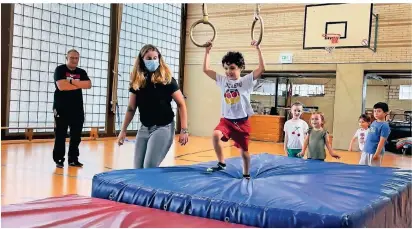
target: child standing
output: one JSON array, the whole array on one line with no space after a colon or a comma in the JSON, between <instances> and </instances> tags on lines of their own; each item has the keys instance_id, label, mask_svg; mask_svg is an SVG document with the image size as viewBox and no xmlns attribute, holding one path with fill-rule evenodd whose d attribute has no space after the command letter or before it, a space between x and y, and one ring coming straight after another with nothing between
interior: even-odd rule
<instances>
[{"instance_id":1,"label":"child standing","mask_svg":"<svg viewBox=\"0 0 412 229\"><path fill-rule=\"evenodd\" d=\"M373 110L374 117L376 120L371 124L368 135L366 139L365 145L364 149L365 155L362 154L361 160L364 164L374 166L380 166L384 155L386 139L387 139L391 131L389 125L386 121L386 117L389 110L388 105L382 102L379 102L374 105Z\"/></svg>"},{"instance_id":2,"label":"child standing","mask_svg":"<svg viewBox=\"0 0 412 229\"><path fill-rule=\"evenodd\" d=\"M308 124L304 120L300 119L301 115L303 111L303 105L299 102L295 102L291 107L291 113L293 117L284 124L285 139L284 142L284 151L288 157L296 157L302 150L304 143L305 136L308 130Z\"/></svg>"},{"instance_id":3,"label":"child standing","mask_svg":"<svg viewBox=\"0 0 412 229\"><path fill-rule=\"evenodd\" d=\"M324 161L326 155L325 146L326 146L330 155L335 158L339 159L341 157L334 153L331 146L329 139L329 135L327 131L323 128L325 120L323 114L316 112L311 115L311 124L312 128L308 132L307 136L305 138L305 142L303 146L302 152L297 155L302 158L305 154L307 147L309 151L307 158L312 159Z\"/></svg>"},{"instance_id":4,"label":"child standing","mask_svg":"<svg viewBox=\"0 0 412 229\"><path fill-rule=\"evenodd\" d=\"M250 180L249 166L250 168L250 156L248 152L248 147L250 128L248 117L254 113L250 103L250 95L253 89L254 81L259 78L265 69L265 65L260 47L254 40L251 45L255 46L258 52L259 64L257 69L243 77L240 77L240 73L245 67L244 59L242 54L238 52L229 52L222 58L222 65L225 70L225 76L218 74L209 68L210 51L212 47L211 41L206 49L203 67L204 73L214 80L221 90L222 98L222 117L219 123L213 133L213 144L219 162L216 167L208 168L208 172L224 170L226 166L222 150L221 140L226 142L231 138L235 142L235 146L240 149L241 154L243 161L243 177Z\"/></svg>"},{"instance_id":5,"label":"child standing","mask_svg":"<svg viewBox=\"0 0 412 229\"><path fill-rule=\"evenodd\" d=\"M355 133L350 143L348 151L353 151L353 145L357 138L358 140L358 144L359 148L362 153L361 159L359 162L359 164L366 164L366 162L364 161L366 154L364 151L364 145L369 131L369 127L370 123L371 120L369 116L365 114L362 114L359 118L359 127L360 127Z\"/></svg>"}]
</instances>

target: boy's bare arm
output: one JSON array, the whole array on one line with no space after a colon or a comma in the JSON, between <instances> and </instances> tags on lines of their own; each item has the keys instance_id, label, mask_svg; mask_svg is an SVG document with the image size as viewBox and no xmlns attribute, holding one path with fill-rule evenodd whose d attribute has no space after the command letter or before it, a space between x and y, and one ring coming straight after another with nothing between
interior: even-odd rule
<instances>
[{"instance_id":1,"label":"boy's bare arm","mask_svg":"<svg viewBox=\"0 0 412 229\"><path fill-rule=\"evenodd\" d=\"M259 44L257 47L256 45L256 48L258 52L259 64L258 68L253 71L253 74L254 80L258 79L262 74L265 70L265 63L262 52L261 51Z\"/></svg>"},{"instance_id":2,"label":"boy's bare arm","mask_svg":"<svg viewBox=\"0 0 412 229\"><path fill-rule=\"evenodd\" d=\"M212 43L210 42L208 42L209 46L205 48L205 53L203 65L203 72L207 75L212 79L216 81L216 72L210 69L210 51L212 47Z\"/></svg>"},{"instance_id":3,"label":"boy's bare arm","mask_svg":"<svg viewBox=\"0 0 412 229\"><path fill-rule=\"evenodd\" d=\"M378 146L374 155L373 154L373 158L374 160L378 159L382 151L386 141L386 138L382 137L380 137L380 142L379 140Z\"/></svg>"}]
</instances>

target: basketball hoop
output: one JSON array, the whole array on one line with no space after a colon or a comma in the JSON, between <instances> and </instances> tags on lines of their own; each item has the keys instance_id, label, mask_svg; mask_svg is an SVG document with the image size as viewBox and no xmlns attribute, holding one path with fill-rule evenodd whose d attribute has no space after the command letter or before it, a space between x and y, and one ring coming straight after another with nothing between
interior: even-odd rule
<instances>
[{"instance_id":1,"label":"basketball hoop","mask_svg":"<svg viewBox=\"0 0 412 229\"><path fill-rule=\"evenodd\" d=\"M339 38L342 36L339 34L323 34L322 36L326 38L324 39L327 39L331 40L331 44L337 44L339 42ZM325 47L325 49L328 53L332 53L332 52L335 48L335 46L329 46Z\"/></svg>"},{"instance_id":2,"label":"basketball hoop","mask_svg":"<svg viewBox=\"0 0 412 229\"><path fill-rule=\"evenodd\" d=\"M334 44L338 43L339 39L341 35L339 34L323 34L322 36L326 38L327 39L331 40L331 43Z\"/></svg>"}]
</instances>

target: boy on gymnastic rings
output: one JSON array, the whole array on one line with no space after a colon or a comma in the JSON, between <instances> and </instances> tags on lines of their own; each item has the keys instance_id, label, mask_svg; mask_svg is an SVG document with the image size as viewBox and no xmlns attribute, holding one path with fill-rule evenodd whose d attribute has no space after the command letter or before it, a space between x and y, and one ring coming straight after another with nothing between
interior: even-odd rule
<instances>
[{"instance_id":1,"label":"boy on gymnastic rings","mask_svg":"<svg viewBox=\"0 0 412 229\"><path fill-rule=\"evenodd\" d=\"M209 172L224 170L226 166L222 151L221 140L226 142L231 138L235 143L235 147L240 148L240 152L243 159L243 177L250 180L250 174L249 170L250 164L250 156L248 152L248 147L250 131L250 124L248 118L254 113L250 103L250 95L253 90L254 81L258 79L265 70L265 64L259 44L254 39L251 44L258 50L259 65L257 69L243 77L240 77L240 73L245 67L244 59L242 54L238 52L229 52L222 58L222 65L225 71L225 75L221 75L210 69L209 65L210 59L210 51L212 47L212 42L208 42L206 49L203 67L204 73L212 79L216 81L216 83L220 88L222 96L222 103L221 107L223 116L213 133L213 144L219 162L217 166L206 169Z\"/></svg>"},{"instance_id":2,"label":"boy on gymnastic rings","mask_svg":"<svg viewBox=\"0 0 412 229\"><path fill-rule=\"evenodd\" d=\"M174 113L171 106L172 99L176 102L179 110L181 125L181 132L179 138L179 143L184 146L188 141L187 116L187 111L183 95L176 81L172 76L172 72L165 62L159 50L153 45L147 44L141 48L139 55L136 59L131 74L130 90L129 102L121 131L118 137L118 144L121 145L124 143L127 128L133 118L137 107L139 108L141 126L136 137L134 157L134 168L145 168L158 167L165 157L171 146L174 138L175 132Z\"/></svg>"}]
</instances>

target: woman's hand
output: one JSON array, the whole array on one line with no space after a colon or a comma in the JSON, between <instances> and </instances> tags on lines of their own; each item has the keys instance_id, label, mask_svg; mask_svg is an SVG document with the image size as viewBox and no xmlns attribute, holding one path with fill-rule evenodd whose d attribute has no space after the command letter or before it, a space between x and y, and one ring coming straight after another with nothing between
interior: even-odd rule
<instances>
[{"instance_id":1,"label":"woman's hand","mask_svg":"<svg viewBox=\"0 0 412 229\"><path fill-rule=\"evenodd\" d=\"M125 131L121 131L119 134L117 141L119 146L123 145L124 141L126 137L126 133Z\"/></svg>"},{"instance_id":2,"label":"woman's hand","mask_svg":"<svg viewBox=\"0 0 412 229\"><path fill-rule=\"evenodd\" d=\"M183 130L183 128L179 136L179 143L182 145L184 145L188 142L189 138L188 140L189 135L187 131L188 130Z\"/></svg>"}]
</instances>

